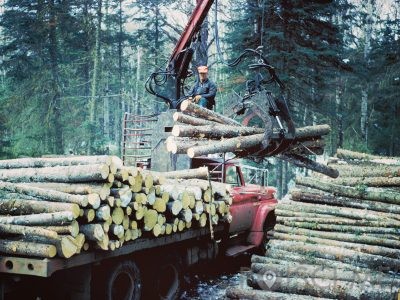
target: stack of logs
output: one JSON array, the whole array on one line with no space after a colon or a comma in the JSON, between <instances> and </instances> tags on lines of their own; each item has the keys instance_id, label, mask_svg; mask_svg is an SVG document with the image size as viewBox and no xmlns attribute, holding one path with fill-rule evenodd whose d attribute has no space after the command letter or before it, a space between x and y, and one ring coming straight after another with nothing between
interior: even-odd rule
<instances>
[{"instance_id":1,"label":"stack of logs","mask_svg":"<svg viewBox=\"0 0 400 300\"><path fill-rule=\"evenodd\" d=\"M232 119L207 109L201 107L186 99L181 105L181 112L176 112L173 117L176 124L172 130L172 134L167 140L166 145L168 151L174 154L186 154L191 158L211 154L233 152L239 156L246 156L250 153L257 153L270 145L263 145L266 143L265 128L248 127L244 126ZM338 176L337 171L330 167L318 163L304 156L323 154L325 143L322 136L329 134L330 130L330 125L315 125L296 129L296 134L294 139L285 151L276 156L280 159L290 162L297 166L307 168L334 178ZM271 144L280 142L272 140Z\"/></svg>"},{"instance_id":2,"label":"stack of logs","mask_svg":"<svg viewBox=\"0 0 400 300\"><path fill-rule=\"evenodd\" d=\"M0 252L9 254L50 258L56 256L68 258L78 253L92 249L115 250L125 243L139 238L143 235L149 237L156 237L180 232L192 227L205 227L210 222L214 225L225 221L230 222L229 206L231 202L228 185L206 180L209 170L205 167L196 169L159 173L132 167L124 167L120 158L107 156L82 156L80 157L30 158L0 161Z\"/></svg>"},{"instance_id":3,"label":"stack of logs","mask_svg":"<svg viewBox=\"0 0 400 300\"><path fill-rule=\"evenodd\" d=\"M235 299L311 299L317 297L340 299L397 299L400 283L399 269L400 265L400 190L400 158L380 157L339 149L336 157L329 160L339 171L342 177L333 180L321 177L301 177L296 179L297 184L288 197L280 202L275 209L277 222L267 247L265 256L253 256L248 282L249 287L232 288L226 292L229 297Z\"/></svg>"}]
</instances>

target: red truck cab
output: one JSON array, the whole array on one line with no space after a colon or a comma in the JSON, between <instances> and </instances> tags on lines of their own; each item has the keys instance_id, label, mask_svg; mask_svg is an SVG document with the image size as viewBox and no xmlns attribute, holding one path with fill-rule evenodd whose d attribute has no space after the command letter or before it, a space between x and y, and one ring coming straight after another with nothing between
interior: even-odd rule
<instances>
[{"instance_id":1,"label":"red truck cab","mask_svg":"<svg viewBox=\"0 0 400 300\"><path fill-rule=\"evenodd\" d=\"M202 157L193 159L192 163L192 167L208 166L213 180L223 182L231 185L232 187L230 192L233 199L233 202L230 208L230 212L232 216L232 221L229 226L229 236L224 240L225 255L230 256L236 256L244 252L257 249L264 250L267 231L274 227L276 220L274 212L274 208L277 203L276 194L276 188L267 186L246 183L239 161L231 160L225 162L221 159L215 158Z\"/></svg>"}]
</instances>

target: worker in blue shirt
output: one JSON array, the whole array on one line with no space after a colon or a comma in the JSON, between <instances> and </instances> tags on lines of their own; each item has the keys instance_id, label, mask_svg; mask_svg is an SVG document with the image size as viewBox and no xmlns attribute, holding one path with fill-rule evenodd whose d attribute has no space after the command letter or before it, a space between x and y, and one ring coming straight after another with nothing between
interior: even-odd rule
<instances>
[{"instance_id":1,"label":"worker in blue shirt","mask_svg":"<svg viewBox=\"0 0 400 300\"><path fill-rule=\"evenodd\" d=\"M199 78L196 82L190 94L190 99L192 100L200 106L207 108L212 110L215 105L215 98L217 91L217 87L215 83L208 78L208 66L199 66L198 68Z\"/></svg>"}]
</instances>

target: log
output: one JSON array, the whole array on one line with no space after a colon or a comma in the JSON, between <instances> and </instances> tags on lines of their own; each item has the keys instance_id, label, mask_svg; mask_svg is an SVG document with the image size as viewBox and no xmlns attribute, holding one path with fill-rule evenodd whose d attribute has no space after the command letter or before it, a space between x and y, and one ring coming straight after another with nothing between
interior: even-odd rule
<instances>
[{"instance_id":1,"label":"log","mask_svg":"<svg viewBox=\"0 0 400 300\"><path fill-rule=\"evenodd\" d=\"M191 222L193 217L193 214L191 210L189 209L185 209L181 211L179 215L180 218L187 223L187 222Z\"/></svg>"},{"instance_id":2,"label":"log","mask_svg":"<svg viewBox=\"0 0 400 300\"><path fill-rule=\"evenodd\" d=\"M307 243L312 244L324 245L329 246L341 247L359 252L388 257L399 259L400 257L400 253L398 250L381 246L361 244L360 243L339 241L334 239L327 239L318 237L314 237L299 235L292 233L287 233L275 232L273 235L274 239L289 241L295 241Z\"/></svg>"},{"instance_id":3,"label":"log","mask_svg":"<svg viewBox=\"0 0 400 300\"><path fill-rule=\"evenodd\" d=\"M379 256L360 252L352 250L339 247L322 245L310 244L301 242L293 241L285 241L271 240L269 243L271 247L282 249L290 251L310 254L316 257L325 258L335 260L342 261L346 263L350 263L359 262L370 268L375 270L379 270L382 268L398 269L400 266L400 260L396 259Z\"/></svg>"},{"instance_id":4,"label":"log","mask_svg":"<svg viewBox=\"0 0 400 300\"><path fill-rule=\"evenodd\" d=\"M208 145L204 145L192 147L187 150L187 155L192 158L204 155L219 153L233 152L245 150L247 149L261 144L264 139L264 134L256 134L249 136L243 136L232 138L226 139L217 143Z\"/></svg>"},{"instance_id":5,"label":"log","mask_svg":"<svg viewBox=\"0 0 400 300\"><path fill-rule=\"evenodd\" d=\"M367 200L396 204L400 204L400 193L391 191L387 191L386 189L370 188L360 189L352 187L347 187L339 185L329 183L307 177L296 177L296 183L302 185L332 193L342 196L354 198L359 198Z\"/></svg>"},{"instance_id":6,"label":"log","mask_svg":"<svg viewBox=\"0 0 400 300\"><path fill-rule=\"evenodd\" d=\"M306 168L333 178L337 178L339 176L339 172L335 169L329 166L321 164L308 158L295 154L283 153L277 156L277 157L282 160L286 161L295 165L299 167Z\"/></svg>"},{"instance_id":7,"label":"log","mask_svg":"<svg viewBox=\"0 0 400 300\"><path fill-rule=\"evenodd\" d=\"M79 217L80 209L78 205L70 203L58 203L45 201L25 200L0 200L0 214L5 215L17 215L21 214L25 215L28 214L49 213L63 211L69 211L73 214L74 218Z\"/></svg>"},{"instance_id":8,"label":"log","mask_svg":"<svg viewBox=\"0 0 400 300\"><path fill-rule=\"evenodd\" d=\"M96 211L96 220L100 221L104 221L110 218L111 216L111 211L110 206L105 204L105 205L100 206Z\"/></svg>"},{"instance_id":9,"label":"log","mask_svg":"<svg viewBox=\"0 0 400 300\"><path fill-rule=\"evenodd\" d=\"M175 112L173 115L173 120L176 122L197 126L206 125L212 125L216 123L212 121L211 121L201 118L194 117L189 115L178 112Z\"/></svg>"},{"instance_id":10,"label":"log","mask_svg":"<svg viewBox=\"0 0 400 300\"><path fill-rule=\"evenodd\" d=\"M304 212L319 213L324 214L353 219L361 219L373 221L382 221L391 222L394 224L399 224L399 216L395 214L371 211L351 208L343 207L332 206L313 204L302 203L301 207L295 202L283 201L278 204L276 208L280 210L288 210Z\"/></svg>"},{"instance_id":11,"label":"log","mask_svg":"<svg viewBox=\"0 0 400 300\"><path fill-rule=\"evenodd\" d=\"M206 191L210 186L210 182L214 193L224 197L225 196L231 191L231 187L229 184L213 181L204 180L196 178L192 178L194 179L177 180L178 184L183 184L191 186L195 186L199 187L204 191Z\"/></svg>"},{"instance_id":12,"label":"log","mask_svg":"<svg viewBox=\"0 0 400 300\"><path fill-rule=\"evenodd\" d=\"M338 169L342 177L400 177L400 166L384 165L351 165L333 164L329 165L337 169Z\"/></svg>"},{"instance_id":13,"label":"log","mask_svg":"<svg viewBox=\"0 0 400 300\"><path fill-rule=\"evenodd\" d=\"M44 226L41 228L48 230L53 231L59 234L63 234L70 235L73 237L77 237L79 233L79 225L77 221L72 221L70 224L62 226ZM35 227L30 227L33 228Z\"/></svg>"},{"instance_id":14,"label":"log","mask_svg":"<svg viewBox=\"0 0 400 300\"><path fill-rule=\"evenodd\" d=\"M96 214L94 209L84 209L83 219L88 223L92 222L95 218Z\"/></svg>"},{"instance_id":15,"label":"log","mask_svg":"<svg viewBox=\"0 0 400 300\"><path fill-rule=\"evenodd\" d=\"M195 116L201 118L223 124L237 126L241 126L241 124L240 123L222 115L215 112L202 107L194 103L193 104L190 100L186 100L184 101L183 101L180 107L181 111Z\"/></svg>"},{"instance_id":16,"label":"log","mask_svg":"<svg viewBox=\"0 0 400 300\"><path fill-rule=\"evenodd\" d=\"M203 138L214 139L231 138L241 136L247 136L257 134L263 134L266 129L252 127L234 126L225 125L219 124L213 125L194 126L188 125L174 125L172 131L172 136L177 137L186 137Z\"/></svg>"},{"instance_id":17,"label":"log","mask_svg":"<svg viewBox=\"0 0 400 300\"><path fill-rule=\"evenodd\" d=\"M299 222L321 224L344 225L352 225L356 227L358 226L381 227L386 227L399 228L399 226L395 225L391 222L372 221L366 220L362 220L342 218L337 217L328 215L321 215L323 214L315 215L318 217L310 217L306 214L302 215L303 213L299 212L294 214L299 215L295 217L289 216L283 216L283 214L290 214L293 212L283 212L279 210L275 212L279 215L277 222L285 224L295 222Z\"/></svg>"},{"instance_id":18,"label":"log","mask_svg":"<svg viewBox=\"0 0 400 300\"><path fill-rule=\"evenodd\" d=\"M147 208L145 207L141 206L136 210L135 215L136 220L140 221L141 220L143 219L145 212L146 214Z\"/></svg>"},{"instance_id":19,"label":"log","mask_svg":"<svg viewBox=\"0 0 400 300\"><path fill-rule=\"evenodd\" d=\"M381 284L388 285L393 284L400 285L400 280L381 272L365 271L359 270L355 271L331 268L325 266L308 264L295 264L289 265L275 264L272 260L265 263L251 263L251 271L256 274L265 274L268 272L274 272L278 277L295 278L317 278L333 280L346 281L358 283L362 283L369 282L375 284Z\"/></svg>"},{"instance_id":20,"label":"log","mask_svg":"<svg viewBox=\"0 0 400 300\"><path fill-rule=\"evenodd\" d=\"M53 167L37 168L6 169L0 169L0 181L21 182L63 182L67 183L88 182L103 182L109 179L110 170L108 166L104 164L97 164L93 165L60 166Z\"/></svg>"},{"instance_id":21,"label":"log","mask_svg":"<svg viewBox=\"0 0 400 300\"><path fill-rule=\"evenodd\" d=\"M34 187L28 186L21 184L17 184L6 182L0 182L0 190L4 190L12 192L17 193L25 194L33 197L37 197L47 201L56 202L61 202L74 203L80 206L85 207L89 204L89 196L79 195L71 195L66 193ZM94 196L92 196L91 202L97 205L97 199L100 205L100 199Z\"/></svg>"},{"instance_id":22,"label":"log","mask_svg":"<svg viewBox=\"0 0 400 300\"><path fill-rule=\"evenodd\" d=\"M228 287L226 291L226 295L229 299L248 300L294 300L292 299L301 300L312 300L316 299L323 300L323 298L318 297L318 298L310 296L293 294L281 293L272 291L262 290L256 290L249 288L232 287Z\"/></svg>"},{"instance_id":23,"label":"log","mask_svg":"<svg viewBox=\"0 0 400 300\"><path fill-rule=\"evenodd\" d=\"M276 224L273 231L283 233L300 235L306 237L315 237L319 238L330 239L338 241L348 242L382 246L393 248L400 248L400 241L396 241L384 238L379 238L373 237L369 235L359 235L347 233L318 231L285 226L280 224Z\"/></svg>"},{"instance_id":24,"label":"log","mask_svg":"<svg viewBox=\"0 0 400 300\"><path fill-rule=\"evenodd\" d=\"M86 240L93 241L101 241L103 240L105 235L102 225L98 224L85 224L87 225L82 225L80 226L80 230L85 236Z\"/></svg>"},{"instance_id":25,"label":"log","mask_svg":"<svg viewBox=\"0 0 400 300\"><path fill-rule=\"evenodd\" d=\"M156 198L156 200L152 206L156 211L160 213L164 213L166 210L166 202L161 198Z\"/></svg>"},{"instance_id":26,"label":"log","mask_svg":"<svg viewBox=\"0 0 400 300\"><path fill-rule=\"evenodd\" d=\"M284 266L290 266L294 264L302 264L319 265L327 267L346 270L359 271L371 272L371 270L364 265L357 263L345 263L340 261L336 261L329 259L321 258L310 255L306 253L292 252L277 248L270 248L266 250L266 256L260 256L254 255L250 258L252 263L268 263L272 261L277 264L280 264Z\"/></svg>"},{"instance_id":27,"label":"log","mask_svg":"<svg viewBox=\"0 0 400 300\"><path fill-rule=\"evenodd\" d=\"M329 134L331 131L330 125L324 124L322 125L318 125L301 127L296 129L295 138L297 140L316 138Z\"/></svg>"},{"instance_id":28,"label":"log","mask_svg":"<svg viewBox=\"0 0 400 300\"><path fill-rule=\"evenodd\" d=\"M0 224L28 225L26 226L33 225L62 225L70 223L75 219L74 214L68 211L66 212L44 213L40 214L36 214L16 216L0 216Z\"/></svg>"},{"instance_id":29,"label":"log","mask_svg":"<svg viewBox=\"0 0 400 300\"><path fill-rule=\"evenodd\" d=\"M299 186L297 188L291 190L291 200L296 201L311 203L325 204L348 207L372 210L376 211L396 214L400 214L400 206L398 205L383 203L375 201L371 201L362 199L352 198L340 196L335 196L329 193L325 193L322 191L315 189L306 189Z\"/></svg>"},{"instance_id":30,"label":"log","mask_svg":"<svg viewBox=\"0 0 400 300\"><path fill-rule=\"evenodd\" d=\"M118 189L120 188L112 188L110 192L111 196L121 199L121 207L127 207L130 202L131 202L133 194L129 187L125 187L127 188Z\"/></svg>"},{"instance_id":31,"label":"log","mask_svg":"<svg viewBox=\"0 0 400 300\"><path fill-rule=\"evenodd\" d=\"M165 178L176 179L182 179L203 178L207 179L208 177L208 168L206 167L198 167L200 168L192 169L181 170L166 172L162 173L162 174Z\"/></svg>"},{"instance_id":32,"label":"log","mask_svg":"<svg viewBox=\"0 0 400 300\"><path fill-rule=\"evenodd\" d=\"M199 146L216 144L220 143L217 141L206 139L200 139L184 137L182 138L171 136L167 138L166 143L166 147L168 152L170 152L174 154L186 154L188 149L192 147Z\"/></svg>"},{"instance_id":33,"label":"log","mask_svg":"<svg viewBox=\"0 0 400 300\"><path fill-rule=\"evenodd\" d=\"M100 183L99 184L93 183L80 184L78 183L68 183L46 182L32 182L23 184L26 185L40 188L49 190L48 189L70 194L79 195L98 194L101 200L105 200L110 193L110 189L108 185Z\"/></svg>"},{"instance_id":34,"label":"log","mask_svg":"<svg viewBox=\"0 0 400 300\"><path fill-rule=\"evenodd\" d=\"M110 233L112 237L113 236L119 239L123 237L124 237L125 233L124 227L121 225L112 224L111 226L110 224L110 228L109 235Z\"/></svg>"},{"instance_id":35,"label":"log","mask_svg":"<svg viewBox=\"0 0 400 300\"><path fill-rule=\"evenodd\" d=\"M144 217L144 230L147 231L152 231L154 227L157 223L158 219L158 215L157 211L152 209L149 209L145 212Z\"/></svg>"},{"instance_id":36,"label":"log","mask_svg":"<svg viewBox=\"0 0 400 300\"><path fill-rule=\"evenodd\" d=\"M391 287L387 285L379 285L379 289L365 289L365 283L359 284L352 282L319 278L310 278L305 280L302 278L296 278L276 277L271 288L269 288L270 282L265 280L265 275L252 274L248 281L249 285L263 290L270 289L280 292L291 294L303 294L305 293L312 296L334 299L393 299L397 292L398 291L392 291Z\"/></svg>"},{"instance_id":37,"label":"log","mask_svg":"<svg viewBox=\"0 0 400 300\"><path fill-rule=\"evenodd\" d=\"M7 234L12 234L23 235L23 236L27 235L39 237L43 237L54 240L58 239L58 235L55 231L43 228L19 225L7 224L0 224L0 233Z\"/></svg>"},{"instance_id":38,"label":"log","mask_svg":"<svg viewBox=\"0 0 400 300\"><path fill-rule=\"evenodd\" d=\"M398 228L394 228L372 227L365 226L343 225L338 225L324 224L308 222L300 222L284 221L284 225L292 227L297 227L307 229L327 231L344 232L358 234L368 233L377 234L383 234L387 235L394 234L398 234L399 230Z\"/></svg>"},{"instance_id":39,"label":"log","mask_svg":"<svg viewBox=\"0 0 400 300\"><path fill-rule=\"evenodd\" d=\"M326 182L338 185L353 186L363 186L361 185L372 187L399 187L400 185L400 177L346 177L339 177L334 180L328 181Z\"/></svg>"},{"instance_id":40,"label":"log","mask_svg":"<svg viewBox=\"0 0 400 300\"><path fill-rule=\"evenodd\" d=\"M143 178L142 174L138 173L134 178L134 183L131 187L132 192L136 193L141 192L143 183Z\"/></svg>"},{"instance_id":41,"label":"log","mask_svg":"<svg viewBox=\"0 0 400 300\"><path fill-rule=\"evenodd\" d=\"M112 211L111 215L113 223L118 225L122 224L124 216L124 210L120 207L115 207Z\"/></svg>"},{"instance_id":42,"label":"log","mask_svg":"<svg viewBox=\"0 0 400 300\"><path fill-rule=\"evenodd\" d=\"M2 239L0 242L0 252L7 254L18 255L33 257L52 258L57 254L57 250L54 245L42 244L30 242L18 241L11 241Z\"/></svg>"},{"instance_id":43,"label":"log","mask_svg":"<svg viewBox=\"0 0 400 300\"><path fill-rule=\"evenodd\" d=\"M374 163L384 164L395 165L400 165L400 160L397 158L384 156L380 156L369 154L352 151L343 149L337 149L337 157L344 159L354 160L352 159L366 161Z\"/></svg>"},{"instance_id":44,"label":"log","mask_svg":"<svg viewBox=\"0 0 400 300\"><path fill-rule=\"evenodd\" d=\"M153 171L145 170L140 170L140 173L142 173L142 176L151 175L151 176L153 179L153 184L156 185L161 185L165 183L166 179L164 176L164 173L157 172Z\"/></svg>"},{"instance_id":45,"label":"log","mask_svg":"<svg viewBox=\"0 0 400 300\"><path fill-rule=\"evenodd\" d=\"M182 202L178 200L174 201L172 201L168 203L167 204L167 209L173 216L177 216L181 211L183 208Z\"/></svg>"},{"instance_id":46,"label":"log","mask_svg":"<svg viewBox=\"0 0 400 300\"><path fill-rule=\"evenodd\" d=\"M103 156L62 156L64 157L48 158L27 158L4 160L0 160L0 169L5 169L28 168L41 168L59 166L67 166L84 165L103 164L110 165L112 161L122 165L122 160L117 157Z\"/></svg>"},{"instance_id":47,"label":"log","mask_svg":"<svg viewBox=\"0 0 400 300\"><path fill-rule=\"evenodd\" d=\"M96 244L97 248L103 250L109 250L109 239L108 235L104 235L104 237L101 241L97 241Z\"/></svg>"}]
</instances>

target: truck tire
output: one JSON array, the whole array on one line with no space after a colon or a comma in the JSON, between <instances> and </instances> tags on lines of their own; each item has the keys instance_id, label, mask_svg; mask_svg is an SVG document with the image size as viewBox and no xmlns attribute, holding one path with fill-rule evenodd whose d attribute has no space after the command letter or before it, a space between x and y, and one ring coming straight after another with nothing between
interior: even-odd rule
<instances>
[{"instance_id":1,"label":"truck tire","mask_svg":"<svg viewBox=\"0 0 400 300\"><path fill-rule=\"evenodd\" d=\"M157 299L178 299L182 289L182 279L183 277L181 265L176 261L172 262L165 264L161 266L160 271L157 277L156 282L156 291L158 292Z\"/></svg>"},{"instance_id":2,"label":"truck tire","mask_svg":"<svg viewBox=\"0 0 400 300\"><path fill-rule=\"evenodd\" d=\"M93 296L92 299L117 300L139 300L141 296L141 290L142 286L140 272L135 262L131 260L126 260L122 261L116 261L112 264L108 263L96 270L94 274L95 278L92 285Z\"/></svg>"},{"instance_id":3,"label":"truck tire","mask_svg":"<svg viewBox=\"0 0 400 300\"><path fill-rule=\"evenodd\" d=\"M147 264L148 269L146 277L144 280L147 287L145 292L146 298L150 299L161 300L171 300L178 299L182 291L184 282L183 275L183 264L180 258L176 255L169 255L161 260L158 260L152 264Z\"/></svg>"}]
</instances>

